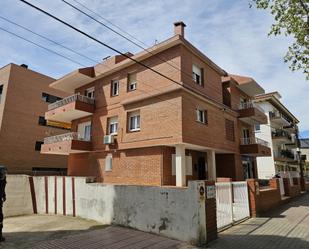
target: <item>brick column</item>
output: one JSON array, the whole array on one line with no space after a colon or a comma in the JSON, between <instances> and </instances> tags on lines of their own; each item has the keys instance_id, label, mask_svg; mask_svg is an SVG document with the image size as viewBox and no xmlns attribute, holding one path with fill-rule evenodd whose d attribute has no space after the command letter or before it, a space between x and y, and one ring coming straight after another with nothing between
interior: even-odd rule
<instances>
[{"instance_id":1,"label":"brick column","mask_svg":"<svg viewBox=\"0 0 309 249\"><path fill-rule=\"evenodd\" d=\"M283 178L284 188L286 197L287 196L289 196L291 192L290 187L290 182L289 178Z\"/></svg>"},{"instance_id":2,"label":"brick column","mask_svg":"<svg viewBox=\"0 0 309 249\"><path fill-rule=\"evenodd\" d=\"M250 213L252 217L257 217L258 212L259 208L259 188L259 184L257 180L255 179L249 179L247 180L249 195L249 199Z\"/></svg>"},{"instance_id":3,"label":"brick column","mask_svg":"<svg viewBox=\"0 0 309 249\"><path fill-rule=\"evenodd\" d=\"M213 181L207 181L205 182L206 194L205 208L206 212L206 229L207 239L207 243L213 240L217 239L218 235L217 230L217 226L216 207L216 198L211 196L207 196L207 189L208 187L213 189L213 187L215 191L215 182Z\"/></svg>"},{"instance_id":4,"label":"brick column","mask_svg":"<svg viewBox=\"0 0 309 249\"><path fill-rule=\"evenodd\" d=\"M300 177L300 181L301 191L306 191L306 186L304 177Z\"/></svg>"},{"instance_id":5,"label":"brick column","mask_svg":"<svg viewBox=\"0 0 309 249\"><path fill-rule=\"evenodd\" d=\"M270 179L269 182L269 186L272 188L276 189L280 189L279 180L280 179L275 178L274 179Z\"/></svg>"}]
</instances>

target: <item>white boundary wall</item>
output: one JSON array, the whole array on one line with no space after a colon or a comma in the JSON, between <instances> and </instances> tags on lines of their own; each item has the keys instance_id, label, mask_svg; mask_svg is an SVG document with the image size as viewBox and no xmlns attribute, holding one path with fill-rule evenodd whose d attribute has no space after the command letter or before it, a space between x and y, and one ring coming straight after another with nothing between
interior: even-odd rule
<instances>
[{"instance_id":1,"label":"white boundary wall","mask_svg":"<svg viewBox=\"0 0 309 249\"><path fill-rule=\"evenodd\" d=\"M201 244L206 243L206 224L205 201L205 194L201 195L199 191L202 186L205 190L205 181L199 181L189 182L189 188L158 187L150 186L109 185L94 183L86 183L86 178L81 177L59 177L52 176L48 177L33 177L37 213L42 214L47 214L46 203L48 206L48 214L55 214L55 200L57 200L56 206L57 214L64 214L64 210L63 205L65 205L65 214L78 216L83 218L95 220L104 224L113 224L127 226L148 232L152 232L195 244ZM28 176L13 176L8 178L8 186L7 190L9 200L6 206L7 216L14 215L32 214L33 210ZM16 206L15 198L20 198L20 203ZM55 194L55 181L57 184L57 190ZM46 189L48 193L47 203L46 201ZM13 192L16 187L18 192ZM75 198L73 198L73 192L75 192ZM64 189L65 195L62 194ZM65 185L63 180L65 178Z\"/></svg>"},{"instance_id":2,"label":"white boundary wall","mask_svg":"<svg viewBox=\"0 0 309 249\"><path fill-rule=\"evenodd\" d=\"M9 175L7 176L7 180L6 193L7 199L3 206L4 217L22 215L26 215L33 214L33 210L32 203L30 187L28 176L24 175Z\"/></svg>"}]
</instances>

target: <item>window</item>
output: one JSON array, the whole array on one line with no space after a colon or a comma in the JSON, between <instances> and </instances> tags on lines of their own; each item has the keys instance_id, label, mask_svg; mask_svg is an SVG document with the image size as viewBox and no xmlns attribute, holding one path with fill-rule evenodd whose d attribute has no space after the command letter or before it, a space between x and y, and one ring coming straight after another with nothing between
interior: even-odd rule
<instances>
[{"instance_id":1,"label":"window","mask_svg":"<svg viewBox=\"0 0 309 249\"><path fill-rule=\"evenodd\" d=\"M243 128L242 131L242 138L243 142L241 143L246 144L250 144L250 130L246 128Z\"/></svg>"},{"instance_id":2,"label":"window","mask_svg":"<svg viewBox=\"0 0 309 249\"><path fill-rule=\"evenodd\" d=\"M139 131L140 129L140 111L136 111L129 113L128 118L129 116L129 131Z\"/></svg>"},{"instance_id":3,"label":"window","mask_svg":"<svg viewBox=\"0 0 309 249\"><path fill-rule=\"evenodd\" d=\"M203 78L203 69L193 64L192 69L192 73L193 81L199 85L202 86L204 85Z\"/></svg>"},{"instance_id":4,"label":"window","mask_svg":"<svg viewBox=\"0 0 309 249\"><path fill-rule=\"evenodd\" d=\"M261 131L261 127L260 124L255 124L255 132L260 132Z\"/></svg>"},{"instance_id":5,"label":"window","mask_svg":"<svg viewBox=\"0 0 309 249\"><path fill-rule=\"evenodd\" d=\"M3 91L3 85L0 85L0 105L1 103L1 99Z\"/></svg>"},{"instance_id":6,"label":"window","mask_svg":"<svg viewBox=\"0 0 309 249\"><path fill-rule=\"evenodd\" d=\"M112 154L107 154L106 158L105 159L105 171L112 171Z\"/></svg>"},{"instance_id":7,"label":"window","mask_svg":"<svg viewBox=\"0 0 309 249\"><path fill-rule=\"evenodd\" d=\"M202 123L206 124L208 123L207 116L207 112L206 110L196 109L196 117L197 115L196 119L197 121Z\"/></svg>"},{"instance_id":8,"label":"window","mask_svg":"<svg viewBox=\"0 0 309 249\"><path fill-rule=\"evenodd\" d=\"M116 135L118 130L118 117L116 116L114 117L108 118L108 131L110 135Z\"/></svg>"},{"instance_id":9,"label":"window","mask_svg":"<svg viewBox=\"0 0 309 249\"><path fill-rule=\"evenodd\" d=\"M89 98L94 99L94 96L95 88L94 87L87 89L85 92L85 96L87 96Z\"/></svg>"},{"instance_id":10,"label":"window","mask_svg":"<svg viewBox=\"0 0 309 249\"><path fill-rule=\"evenodd\" d=\"M43 92L42 95L42 100L48 103L53 103L62 99L62 98L52 95L51 95L47 93Z\"/></svg>"},{"instance_id":11,"label":"window","mask_svg":"<svg viewBox=\"0 0 309 249\"><path fill-rule=\"evenodd\" d=\"M225 127L226 135L226 139L230 141L235 141L234 125L234 122L230 120L226 119L225 120Z\"/></svg>"},{"instance_id":12,"label":"window","mask_svg":"<svg viewBox=\"0 0 309 249\"><path fill-rule=\"evenodd\" d=\"M36 141L35 146L35 151L40 151L41 149L41 145L45 143L41 141Z\"/></svg>"},{"instance_id":13,"label":"window","mask_svg":"<svg viewBox=\"0 0 309 249\"><path fill-rule=\"evenodd\" d=\"M86 141L90 141L91 139L91 122L89 121L90 122L86 122L78 124L78 139Z\"/></svg>"},{"instance_id":14,"label":"window","mask_svg":"<svg viewBox=\"0 0 309 249\"><path fill-rule=\"evenodd\" d=\"M41 116L39 116L38 124L44 126L48 125L47 124L47 122L45 118L46 117Z\"/></svg>"},{"instance_id":15,"label":"window","mask_svg":"<svg viewBox=\"0 0 309 249\"><path fill-rule=\"evenodd\" d=\"M132 91L136 90L137 85L136 74L137 73L130 73L132 74L128 74L128 91Z\"/></svg>"},{"instance_id":16,"label":"window","mask_svg":"<svg viewBox=\"0 0 309 249\"><path fill-rule=\"evenodd\" d=\"M116 96L119 95L119 81L117 80L113 80L111 83L111 94L112 96Z\"/></svg>"}]
</instances>

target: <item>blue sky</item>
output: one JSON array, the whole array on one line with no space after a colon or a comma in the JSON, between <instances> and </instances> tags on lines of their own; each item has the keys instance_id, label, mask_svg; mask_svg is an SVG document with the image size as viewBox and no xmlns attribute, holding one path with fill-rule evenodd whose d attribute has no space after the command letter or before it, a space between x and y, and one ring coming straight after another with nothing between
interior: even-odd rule
<instances>
[{"instance_id":1,"label":"blue sky","mask_svg":"<svg viewBox=\"0 0 309 249\"><path fill-rule=\"evenodd\" d=\"M249 8L249 0L238 0L234 1L224 0L171 0L167 1L163 0L120 0L116 1L108 0L79 0L109 20L147 44L152 45L157 41L161 41L173 35L173 22L181 20L186 23L186 38L215 62L230 73L252 76L267 91L279 91L282 96L281 101L301 120L300 127L303 137L309 137L309 117L307 113L309 105L308 95L309 91L309 84L301 72L291 72L282 60L291 39L284 37L268 37L267 34L273 21L272 17L268 12ZM23 25L62 44L87 55L97 61L114 53L56 22L34 10L17 0L1 0L0 16L4 17ZM30 68L56 78L75 69L80 66L9 35L0 30L0 66L13 62L17 64L27 63ZM104 28L83 16L64 4L61 0L46 1L42 0L28 0L32 3L39 6L78 27L90 33L101 40L124 52L130 51L134 53L140 51L140 49ZM0 26L50 48L75 60L84 65L92 65L92 62L62 49L49 42L28 33L0 19Z\"/></svg>"}]
</instances>

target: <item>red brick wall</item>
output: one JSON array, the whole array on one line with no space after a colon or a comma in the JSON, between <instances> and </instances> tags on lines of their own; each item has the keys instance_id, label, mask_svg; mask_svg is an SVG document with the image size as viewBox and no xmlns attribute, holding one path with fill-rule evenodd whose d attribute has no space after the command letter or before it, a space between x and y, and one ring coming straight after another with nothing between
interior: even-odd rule
<instances>
[{"instance_id":1,"label":"red brick wall","mask_svg":"<svg viewBox=\"0 0 309 249\"><path fill-rule=\"evenodd\" d=\"M250 209L251 216L255 217L280 205L281 199L281 197L279 185L279 180L277 179L271 179L270 182L270 188L264 189L260 189L258 182L254 179L250 179L246 181L248 182L249 195L249 199Z\"/></svg>"},{"instance_id":2,"label":"red brick wall","mask_svg":"<svg viewBox=\"0 0 309 249\"><path fill-rule=\"evenodd\" d=\"M217 227L216 200L217 199L214 198L210 199L206 199L205 203L206 209L206 224L207 238L207 242L217 239L218 236ZM207 187L208 186L214 186L216 182L212 181L206 181L205 184L206 189Z\"/></svg>"},{"instance_id":3,"label":"red brick wall","mask_svg":"<svg viewBox=\"0 0 309 249\"><path fill-rule=\"evenodd\" d=\"M161 176L163 157L163 147L150 147L148 148L143 148L131 150L121 150L114 152L110 151L113 157L112 164L112 171L105 171L105 159L108 152L104 152L77 154L70 154L69 159L68 174L74 176L80 175L87 176L97 176L99 180L108 183L130 184L145 185L161 185Z\"/></svg>"},{"instance_id":4,"label":"red brick wall","mask_svg":"<svg viewBox=\"0 0 309 249\"><path fill-rule=\"evenodd\" d=\"M293 181L294 184L298 184L296 185L290 185L290 180L287 178L283 178L284 183L285 195L289 196L290 197L295 197L299 195L300 195L300 191L301 191L299 182L298 180L294 178Z\"/></svg>"}]
</instances>

